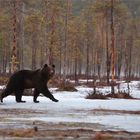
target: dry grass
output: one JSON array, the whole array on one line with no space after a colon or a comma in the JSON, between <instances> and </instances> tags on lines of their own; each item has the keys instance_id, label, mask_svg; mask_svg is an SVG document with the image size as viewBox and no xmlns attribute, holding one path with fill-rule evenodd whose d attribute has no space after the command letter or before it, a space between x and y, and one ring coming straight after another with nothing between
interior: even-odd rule
<instances>
[{"instance_id":1,"label":"dry grass","mask_svg":"<svg viewBox=\"0 0 140 140\"><path fill-rule=\"evenodd\" d=\"M107 97L101 93L92 93L88 95L87 94L86 99L107 99Z\"/></svg>"},{"instance_id":2,"label":"dry grass","mask_svg":"<svg viewBox=\"0 0 140 140\"><path fill-rule=\"evenodd\" d=\"M137 115L140 115L140 111L134 111L120 110L115 110L101 109L95 109L91 111L105 114L127 114L132 115L130 114L135 115L133 114Z\"/></svg>"},{"instance_id":3,"label":"dry grass","mask_svg":"<svg viewBox=\"0 0 140 140\"><path fill-rule=\"evenodd\" d=\"M126 99L136 99L134 98L130 95L125 92L121 92L113 94L112 93L105 95L101 93L97 92L98 93L92 93L86 96L86 99L106 99L113 98Z\"/></svg>"},{"instance_id":4,"label":"dry grass","mask_svg":"<svg viewBox=\"0 0 140 140\"><path fill-rule=\"evenodd\" d=\"M99 132L95 132L95 137L94 135L93 140L108 140L113 139L113 136L108 133L104 133L100 131Z\"/></svg>"},{"instance_id":5,"label":"dry grass","mask_svg":"<svg viewBox=\"0 0 140 140\"><path fill-rule=\"evenodd\" d=\"M65 85L62 83L57 90L58 91L67 91L74 92L78 91L74 86L73 84L67 82Z\"/></svg>"},{"instance_id":6,"label":"dry grass","mask_svg":"<svg viewBox=\"0 0 140 140\"><path fill-rule=\"evenodd\" d=\"M122 131L97 131L81 129L75 129L55 130L56 129L50 130L45 130L35 131L34 127L33 129L23 129L5 130L0 130L0 136L6 137L4 136L11 138L9 139L16 138L21 139L30 138L31 140L36 139L44 139L50 137L48 138L55 139L78 139L83 139L100 140L131 140L132 138L137 139L139 139L140 138L140 134L138 133L133 133Z\"/></svg>"},{"instance_id":7,"label":"dry grass","mask_svg":"<svg viewBox=\"0 0 140 140\"><path fill-rule=\"evenodd\" d=\"M127 99L134 99L132 96L125 92L118 92L120 93L110 94L106 95L107 97L114 98Z\"/></svg>"},{"instance_id":8,"label":"dry grass","mask_svg":"<svg viewBox=\"0 0 140 140\"><path fill-rule=\"evenodd\" d=\"M33 129L20 129L22 130L18 129L15 129L11 130L1 130L0 132L0 136L4 136L17 137L22 137L20 138L27 137L32 137L36 135L37 135L37 131L36 131Z\"/></svg>"},{"instance_id":9,"label":"dry grass","mask_svg":"<svg viewBox=\"0 0 140 140\"><path fill-rule=\"evenodd\" d=\"M5 85L8 81L9 80L9 76L1 75L0 78L0 85Z\"/></svg>"}]
</instances>

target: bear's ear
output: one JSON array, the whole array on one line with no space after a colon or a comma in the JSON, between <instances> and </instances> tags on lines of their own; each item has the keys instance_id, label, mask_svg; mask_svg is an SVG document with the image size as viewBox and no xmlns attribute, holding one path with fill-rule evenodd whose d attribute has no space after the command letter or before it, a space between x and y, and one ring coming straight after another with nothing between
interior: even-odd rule
<instances>
[{"instance_id":1,"label":"bear's ear","mask_svg":"<svg viewBox=\"0 0 140 140\"><path fill-rule=\"evenodd\" d=\"M53 63L52 67L55 68L55 65Z\"/></svg>"},{"instance_id":2,"label":"bear's ear","mask_svg":"<svg viewBox=\"0 0 140 140\"><path fill-rule=\"evenodd\" d=\"M44 68L48 67L48 65L46 64L44 64Z\"/></svg>"}]
</instances>

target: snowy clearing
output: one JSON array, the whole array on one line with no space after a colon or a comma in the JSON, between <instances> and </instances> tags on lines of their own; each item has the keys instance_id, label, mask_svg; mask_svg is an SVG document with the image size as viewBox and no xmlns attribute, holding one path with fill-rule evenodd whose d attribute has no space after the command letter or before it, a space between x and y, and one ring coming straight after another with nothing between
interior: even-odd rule
<instances>
[{"instance_id":1,"label":"snowy clearing","mask_svg":"<svg viewBox=\"0 0 140 140\"><path fill-rule=\"evenodd\" d=\"M88 93L92 91L92 88L82 87L77 87L78 91L78 92L57 92L53 89L51 89L56 99L60 100L57 104L51 101L47 98L41 96L37 99L41 102L37 104L33 103L33 97L28 96L24 96L22 100L26 100L26 103L16 103L15 101L15 97L13 96L8 96L8 97L4 99L4 103L0 104L0 109L5 111L4 119L10 120L16 122L14 123L21 121L40 121L50 123L80 123L89 124L99 124L105 127L98 128L98 127L93 130L110 130L119 131L140 132L140 100L117 99L103 100L93 100L85 99L85 97ZM33 110L37 112L34 114L28 115L30 114L21 116L17 114L13 115L9 114L6 114L6 109L15 110ZM134 81L130 83L131 91L131 95L135 97L140 98L140 92L138 88L137 89L138 84L139 83ZM109 87L104 87L97 90L102 90L103 94L109 91ZM120 88L125 88L125 83L121 85L122 87ZM1 122L1 127L3 123ZM1 118L3 115L2 113Z\"/></svg>"}]
</instances>

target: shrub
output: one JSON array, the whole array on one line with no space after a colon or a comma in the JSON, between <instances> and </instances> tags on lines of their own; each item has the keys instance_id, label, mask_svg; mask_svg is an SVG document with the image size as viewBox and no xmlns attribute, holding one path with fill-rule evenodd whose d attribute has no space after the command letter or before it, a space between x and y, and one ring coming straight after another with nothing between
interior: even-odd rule
<instances>
[{"instance_id":1,"label":"shrub","mask_svg":"<svg viewBox=\"0 0 140 140\"><path fill-rule=\"evenodd\" d=\"M72 92L79 91L74 87L75 86L69 83L66 83L65 85L62 83L57 90L58 91L70 91Z\"/></svg>"},{"instance_id":2,"label":"shrub","mask_svg":"<svg viewBox=\"0 0 140 140\"><path fill-rule=\"evenodd\" d=\"M135 99L133 97L124 91L123 92L121 91L119 92L114 94L110 94L106 95L107 97L114 98L127 99Z\"/></svg>"},{"instance_id":3,"label":"shrub","mask_svg":"<svg viewBox=\"0 0 140 140\"><path fill-rule=\"evenodd\" d=\"M135 99L133 97L124 91L123 93L121 90L121 92L113 94L111 93L106 95L102 95L104 94L98 92L96 93L92 93L87 95L86 98L87 99L103 99L114 98L127 99Z\"/></svg>"},{"instance_id":4,"label":"shrub","mask_svg":"<svg viewBox=\"0 0 140 140\"><path fill-rule=\"evenodd\" d=\"M104 95L101 93L90 93L92 94L88 94L86 97L86 99L107 99L106 95Z\"/></svg>"}]
</instances>

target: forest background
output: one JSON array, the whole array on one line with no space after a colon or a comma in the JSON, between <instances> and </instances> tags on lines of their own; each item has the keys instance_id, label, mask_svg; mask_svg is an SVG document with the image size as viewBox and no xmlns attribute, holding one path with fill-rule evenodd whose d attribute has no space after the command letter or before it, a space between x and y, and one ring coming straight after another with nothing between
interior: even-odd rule
<instances>
[{"instance_id":1,"label":"forest background","mask_svg":"<svg viewBox=\"0 0 140 140\"><path fill-rule=\"evenodd\" d=\"M71 75L77 82L79 77L93 78L97 78L101 80L105 80L109 83L111 76L119 79L124 78L130 79L135 78L139 78L140 74L140 30L139 26L140 22L140 0L0 0L0 74L10 73L22 69L30 69L34 70L41 67L46 63L51 64L55 64L56 68L56 74L65 78Z\"/></svg>"}]
</instances>

